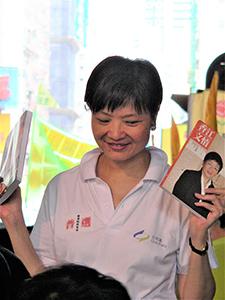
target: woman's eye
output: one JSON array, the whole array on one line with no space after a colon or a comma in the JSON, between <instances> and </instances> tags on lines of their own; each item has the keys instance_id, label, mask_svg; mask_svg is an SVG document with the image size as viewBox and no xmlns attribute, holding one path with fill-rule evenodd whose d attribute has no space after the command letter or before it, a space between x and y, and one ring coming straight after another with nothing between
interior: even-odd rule
<instances>
[{"instance_id":1,"label":"woman's eye","mask_svg":"<svg viewBox=\"0 0 225 300\"><path fill-rule=\"evenodd\" d=\"M110 120L106 119L97 118L98 121L102 123L108 123L109 121Z\"/></svg>"},{"instance_id":2,"label":"woman's eye","mask_svg":"<svg viewBox=\"0 0 225 300\"><path fill-rule=\"evenodd\" d=\"M126 121L126 124L131 125L135 125L140 122L138 121Z\"/></svg>"}]
</instances>

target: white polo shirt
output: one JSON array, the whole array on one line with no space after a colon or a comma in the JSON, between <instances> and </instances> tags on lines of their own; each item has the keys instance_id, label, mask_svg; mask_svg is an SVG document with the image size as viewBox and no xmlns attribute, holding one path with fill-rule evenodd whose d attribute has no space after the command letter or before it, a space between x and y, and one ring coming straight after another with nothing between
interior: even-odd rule
<instances>
[{"instance_id":1,"label":"white polo shirt","mask_svg":"<svg viewBox=\"0 0 225 300\"><path fill-rule=\"evenodd\" d=\"M95 171L97 160L101 151L97 149L91 151L84 155L80 165L58 175L52 179L47 187L36 223L31 235L32 241L37 252L43 263L47 266L70 262L81 264L94 268L103 273L112 276L124 284L132 299L176 299L175 290L175 281L176 273L186 274L188 270L190 251L188 244L189 211L160 188L159 184L168 169L166 154L161 150L150 146L151 164L144 178L123 200L115 210L113 204L111 192L107 184L97 177Z\"/></svg>"}]
</instances>

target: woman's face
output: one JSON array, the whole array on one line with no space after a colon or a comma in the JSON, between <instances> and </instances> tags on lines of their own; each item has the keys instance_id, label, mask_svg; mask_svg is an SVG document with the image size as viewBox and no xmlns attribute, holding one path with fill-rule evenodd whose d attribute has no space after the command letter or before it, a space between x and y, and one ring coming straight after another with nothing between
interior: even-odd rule
<instances>
[{"instance_id":1,"label":"woman's face","mask_svg":"<svg viewBox=\"0 0 225 300\"><path fill-rule=\"evenodd\" d=\"M121 108L116 109L112 112L106 109L103 110L92 115L92 129L94 137L99 147L101 148L108 159L119 162L125 161L133 158L145 151L145 147L148 142L150 133L150 129L152 121L150 115L146 113L138 114L132 106L128 105L128 106Z\"/></svg>"},{"instance_id":2,"label":"woman's face","mask_svg":"<svg viewBox=\"0 0 225 300\"><path fill-rule=\"evenodd\" d=\"M203 167L203 171L202 171L204 176L208 179L210 179L214 177L214 176L218 174L220 167L220 165L214 160L208 160L204 162Z\"/></svg>"}]
</instances>

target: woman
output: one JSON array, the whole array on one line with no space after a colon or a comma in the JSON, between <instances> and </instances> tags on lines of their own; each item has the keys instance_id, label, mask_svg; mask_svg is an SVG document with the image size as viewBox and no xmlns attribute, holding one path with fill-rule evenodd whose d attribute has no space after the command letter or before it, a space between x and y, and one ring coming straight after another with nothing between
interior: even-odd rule
<instances>
[{"instance_id":1,"label":"woman","mask_svg":"<svg viewBox=\"0 0 225 300\"><path fill-rule=\"evenodd\" d=\"M85 154L79 166L57 175L47 187L36 224L31 235L32 243L29 238L23 219L20 205L21 199L18 189L9 202L0 208L0 215L10 235L15 251L33 275L43 270L43 266L54 265L65 262L73 262L97 269L101 273L111 276L124 284L132 299L176 299L175 282L178 282L179 299L212 299L215 288L208 258L206 244L208 227L225 212L221 201L213 195L198 195L199 199L207 199L212 201L214 205L202 202L198 205L207 208L212 212L205 221L191 215L189 231L189 211L160 188L159 183L168 170L166 154L162 150L152 147L146 148L151 130L155 128L157 114L162 100L162 88L160 78L154 66L147 61L126 59L118 56L113 56L105 59L94 69L87 83L85 101L92 113L92 131L99 148ZM188 243L190 235L193 247L191 252Z\"/></svg>"},{"instance_id":2,"label":"woman","mask_svg":"<svg viewBox=\"0 0 225 300\"><path fill-rule=\"evenodd\" d=\"M203 207L198 207L194 204L200 200L195 197L195 193L198 193L204 195L206 188L214 188L212 179L220 172L223 167L222 157L216 152L210 152L205 155L203 162L203 167L199 170L185 170L181 175L175 184L172 192L175 196L183 201L189 206L205 218L208 216L209 210Z\"/></svg>"}]
</instances>

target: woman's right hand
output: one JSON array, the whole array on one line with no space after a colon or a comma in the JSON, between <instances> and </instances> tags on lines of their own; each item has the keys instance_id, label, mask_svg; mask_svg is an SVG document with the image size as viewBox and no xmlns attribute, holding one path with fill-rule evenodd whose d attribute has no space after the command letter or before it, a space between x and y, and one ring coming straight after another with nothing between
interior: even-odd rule
<instances>
[{"instance_id":1,"label":"woman's right hand","mask_svg":"<svg viewBox=\"0 0 225 300\"><path fill-rule=\"evenodd\" d=\"M28 230L24 221L22 210L22 204L21 191L19 187L18 187L9 198L5 202L0 205L0 217L2 220L4 225L8 232L13 248L14 252L21 260L24 264L31 275L32 276L38 273L43 271L45 268L38 256L31 242ZM0 183L0 191L2 188L2 183Z\"/></svg>"},{"instance_id":2,"label":"woman's right hand","mask_svg":"<svg viewBox=\"0 0 225 300\"><path fill-rule=\"evenodd\" d=\"M22 205L21 192L19 187L17 187L17 188L13 193L5 202L0 205L0 218L5 226L6 226L8 222L12 223L10 222L16 223L17 221L18 215L20 219L22 215ZM5 187L4 182L3 184L2 180L0 176L0 194L4 191Z\"/></svg>"}]
</instances>

